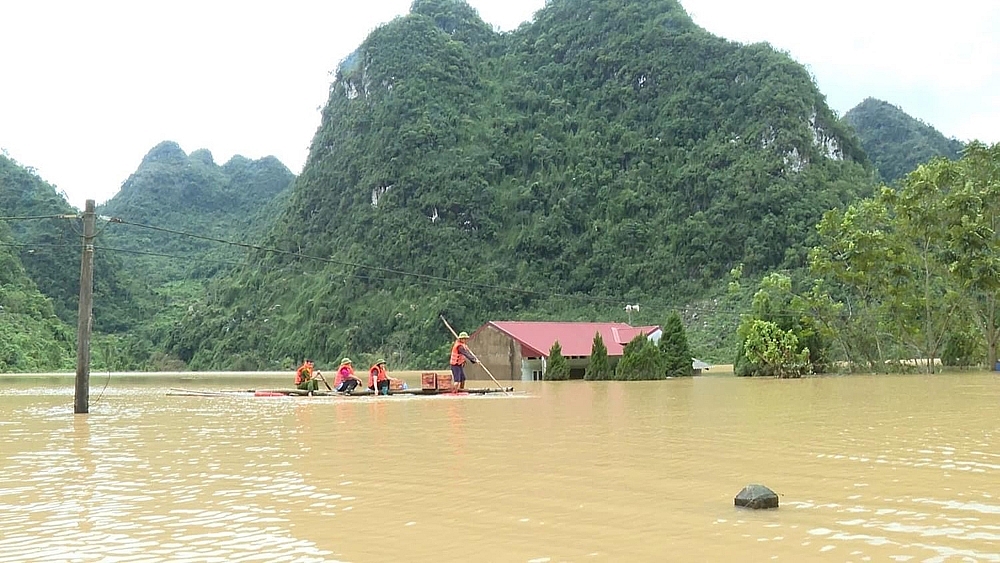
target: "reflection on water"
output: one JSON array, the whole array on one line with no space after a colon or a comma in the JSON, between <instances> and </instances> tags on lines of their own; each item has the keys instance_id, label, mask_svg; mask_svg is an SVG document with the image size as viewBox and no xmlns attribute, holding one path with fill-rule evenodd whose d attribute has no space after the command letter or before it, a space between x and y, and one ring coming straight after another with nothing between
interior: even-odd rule
<instances>
[{"instance_id":1,"label":"reflection on water","mask_svg":"<svg viewBox=\"0 0 1000 563\"><path fill-rule=\"evenodd\" d=\"M5 561L708 561L713 560L1000 561L1000 451L994 439L1000 407L1000 378L990 374L890 377L838 377L783 381L710 377L649 383L534 383L517 397L255 398L241 396L167 397L171 383L113 379L87 415L73 415L72 383L36 390L37 382L0 380L0 560ZM748 482L764 483L782 494L780 510L756 512L734 509L732 497ZM222 379L188 382L185 387L239 389L255 383Z\"/></svg>"}]
</instances>

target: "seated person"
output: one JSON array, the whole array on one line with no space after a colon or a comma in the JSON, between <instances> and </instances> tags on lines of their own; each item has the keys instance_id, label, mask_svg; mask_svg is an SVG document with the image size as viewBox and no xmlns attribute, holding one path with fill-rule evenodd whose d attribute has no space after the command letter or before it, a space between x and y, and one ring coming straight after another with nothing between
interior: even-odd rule
<instances>
[{"instance_id":1,"label":"seated person","mask_svg":"<svg viewBox=\"0 0 1000 563\"><path fill-rule=\"evenodd\" d=\"M296 370L295 381L295 385L297 389L304 390L311 394L318 390L318 382L314 375L314 362L310 359L306 359L302 365Z\"/></svg>"},{"instance_id":2,"label":"seated person","mask_svg":"<svg viewBox=\"0 0 1000 563\"><path fill-rule=\"evenodd\" d=\"M370 368L369 389L375 391L376 395L390 395L390 379L387 372L384 359L380 359Z\"/></svg>"},{"instance_id":3,"label":"seated person","mask_svg":"<svg viewBox=\"0 0 1000 563\"><path fill-rule=\"evenodd\" d=\"M346 357L342 361L338 369L335 381L335 390L340 393L345 393L350 394L362 382L359 378L355 376L351 359Z\"/></svg>"}]
</instances>

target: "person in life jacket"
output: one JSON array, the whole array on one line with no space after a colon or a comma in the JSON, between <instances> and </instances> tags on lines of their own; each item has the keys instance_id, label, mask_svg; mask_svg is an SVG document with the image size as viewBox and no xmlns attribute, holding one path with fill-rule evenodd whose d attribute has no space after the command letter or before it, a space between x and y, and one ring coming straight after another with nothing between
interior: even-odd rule
<instances>
[{"instance_id":1,"label":"person in life jacket","mask_svg":"<svg viewBox=\"0 0 1000 563\"><path fill-rule=\"evenodd\" d=\"M335 389L337 392L350 394L357 386L362 384L361 378L356 377L354 371L351 359L346 357L342 359L335 380Z\"/></svg>"},{"instance_id":2,"label":"person in life jacket","mask_svg":"<svg viewBox=\"0 0 1000 563\"><path fill-rule=\"evenodd\" d=\"M478 363L478 358L469 350L466 344L469 337L468 333L463 331L459 334L452 348L450 358L450 365L454 384L458 385L457 389L461 390L465 388L466 375L464 371L465 362Z\"/></svg>"},{"instance_id":3,"label":"person in life jacket","mask_svg":"<svg viewBox=\"0 0 1000 563\"><path fill-rule=\"evenodd\" d=\"M376 395L390 395L390 379L386 367L386 363L384 359L380 359L370 368L369 375L369 389L374 390Z\"/></svg>"},{"instance_id":4,"label":"person in life jacket","mask_svg":"<svg viewBox=\"0 0 1000 563\"><path fill-rule=\"evenodd\" d=\"M309 395L318 390L318 381L314 376L315 369L313 360L309 359L305 359L302 365L296 370L295 381L296 388L307 391Z\"/></svg>"}]
</instances>

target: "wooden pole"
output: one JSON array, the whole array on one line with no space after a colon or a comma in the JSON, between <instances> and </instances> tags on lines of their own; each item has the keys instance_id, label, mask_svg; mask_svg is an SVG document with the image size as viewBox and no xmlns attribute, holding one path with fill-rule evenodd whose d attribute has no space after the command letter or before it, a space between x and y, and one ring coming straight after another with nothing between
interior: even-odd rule
<instances>
[{"instance_id":1,"label":"wooden pole","mask_svg":"<svg viewBox=\"0 0 1000 563\"><path fill-rule=\"evenodd\" d=\"M480 364L485 371L494 382L505 394L505 395L509 395L508 391L502 386L485 365L481 360ZM456 340L459 338L457 334L442 314L439 316Z\"/></svg>"},{"instance_id":2,"label":"wooden pole","mask_svg":"<svg viewBox=\"0 0 1000 563\"><path fill-rule=\"evenodd\" d=\"M89 395L91 323L93 299L94 242L96 227L95 200L87 200L83 217L83 242L81 264L80 291L78 313L77 352L77 366L76 371L74 413L79 414L87 414L89 410Z\"/></svg>"}]
</instances>

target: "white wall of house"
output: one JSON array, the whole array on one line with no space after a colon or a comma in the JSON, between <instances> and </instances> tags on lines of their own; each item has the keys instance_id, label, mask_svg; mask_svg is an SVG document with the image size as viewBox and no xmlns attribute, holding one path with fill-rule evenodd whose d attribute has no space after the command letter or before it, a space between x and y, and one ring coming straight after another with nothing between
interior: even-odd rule
<instances>
[{"instance_id":1,"label":"white wall of house","mask_svg":"<svg viewBox=\"0 0 1000 563\"><path fill-rule=\"evenodd\" d=\"M524 358L522 361L522 381L534 381L541 380L544 369L544 358Z\"/></svg>"}]
</instances>

